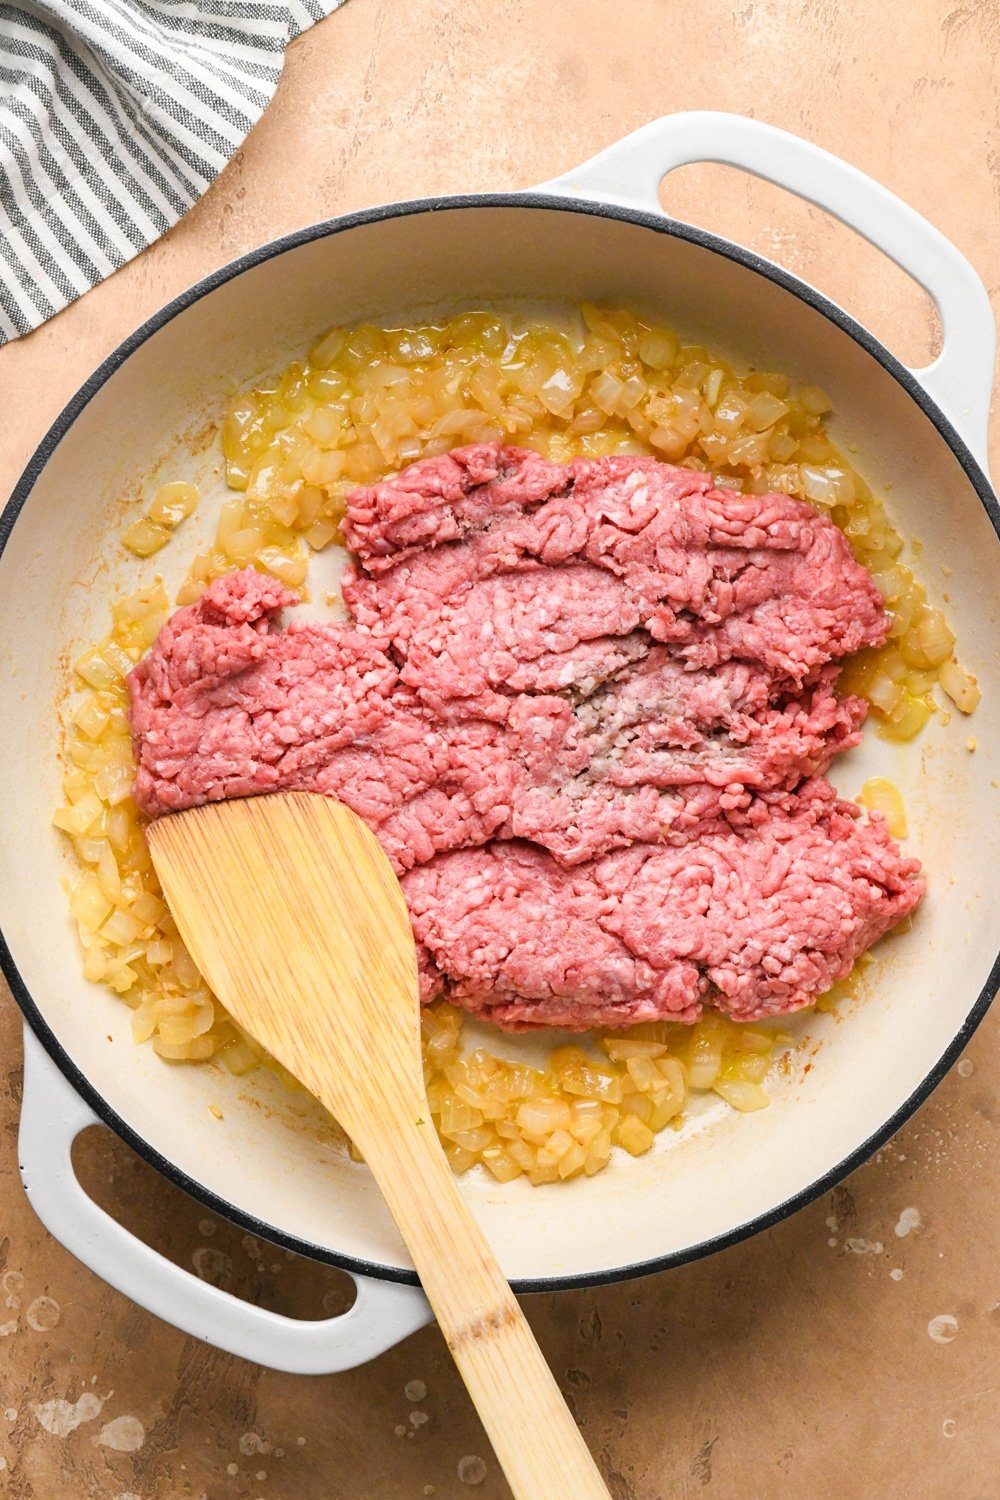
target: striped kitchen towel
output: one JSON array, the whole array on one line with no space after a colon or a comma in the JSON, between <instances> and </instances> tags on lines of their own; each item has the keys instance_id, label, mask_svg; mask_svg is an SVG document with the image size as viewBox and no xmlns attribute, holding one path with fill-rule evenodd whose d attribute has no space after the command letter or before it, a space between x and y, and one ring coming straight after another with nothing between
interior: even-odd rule
<instances>
[{"instance_id":1,"label":"striped kitchen towel","mask_svg":"<svg viewBox=\"0 0 1000 1500\"><path fill-rule=\"evenodd\" d=\"M343 0L21 0L15 5L0 0L0 344L30 331L136 255L174 224L207 189L264 111L276 88L287 43Z\"/></svg>"}]
</instances>

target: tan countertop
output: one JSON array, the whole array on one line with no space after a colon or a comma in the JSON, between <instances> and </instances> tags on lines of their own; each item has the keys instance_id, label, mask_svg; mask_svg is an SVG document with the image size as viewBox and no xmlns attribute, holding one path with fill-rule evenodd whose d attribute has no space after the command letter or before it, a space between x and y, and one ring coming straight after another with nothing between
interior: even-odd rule
<instances>
[{"instance_id":1,"label":"tan countertop","mask_svg":"<svg viewBox=\"0 0 1000 1500\"><path fill-rule=\"evenodd\" d=\"M851 159L931 218L967 253L1000 303L1000 18L993 0L916 0L900 11L883 1L676 0L355 0L292 46L276 101L217 185L167 238L36 334L0 352L0 493L4 496L62 403L123 336L184 286L257 243L315 219L391 199L462 190L522 187L556 174L655 115L683 108L727 108L786 126ZM995 1013L916 1119L844 1185L768 1233L706 1261L636 1283L527 1299L527 1311L618 1500L771 1500L779 1497L1000 1500L1000 1248L997 1215L1000 1017ZM19 1018L6 992L0 998L0 1492L16 1500L456 1500L509 1494L433 1327L358 1372L316 1379L268 1373L190 1341L107 1289L43 1232L20 1191L15 1144L20 1085ZM874 252L783 194L712 167L679 173L665 197L677 213L758 246L842 301L915 363L935 337L927 300ZM340 1306L342 1279L229 1228L166 1184L103 1131L80 1147L80 1171L102 1203L185 1266L196 1258L226 1285L281 1310L315 1314ZM486 1481L469 1489L456 1472L465 1454L486 1459Z\"/></svg>"}]
</instances>

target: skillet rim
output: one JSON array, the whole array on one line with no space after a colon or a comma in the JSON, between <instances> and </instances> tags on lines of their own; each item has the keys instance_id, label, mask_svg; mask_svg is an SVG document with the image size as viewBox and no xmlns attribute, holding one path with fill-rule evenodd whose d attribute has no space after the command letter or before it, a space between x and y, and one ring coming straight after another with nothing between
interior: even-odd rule
<instances>
[{"instance_id":1,"label":"skillet rim","mask_svg":"<svg viewBox=\"0 0 1000 1500\"><path fill-rule=\"evenodd\" d=\"M762 256L710 232L660 214L592 200L531 192L445 195L384 205L321 221L268 242L221 267L176 296L131 333L111 352L65 406L30 457L0 517L0 563L15 525L51 455L93 397L138 348L182 312L244 272L299 246L365 225L420 214L479 208L511 208L575 213L620 221L686 241L755 272L793 295L850 337L902 387L944 440L978 496L1000 542L1000 504L986 474L953 424L908 368L854 318L820 292ZM622 1282L699 1260L774 1226L836 1185L879 1150L930 1096L978 1028L1000 988L1000 950L985 982L954 1038L914 1091L875 1132L823 1175L777 1205L733 1229L677 1251L599 1271L514 1279L510 1285L518 1293L566 1290ZM198 1202L259 1237L308 1258L360 1276L407 1285L419 1285L415 1272L335 1252L277 1229L201 1185L130 1128L70 1058L29 993L0 927L0 966L22 1015L54 1064L99 1118L145 1161Z\"/></svg>"}]
</instances>

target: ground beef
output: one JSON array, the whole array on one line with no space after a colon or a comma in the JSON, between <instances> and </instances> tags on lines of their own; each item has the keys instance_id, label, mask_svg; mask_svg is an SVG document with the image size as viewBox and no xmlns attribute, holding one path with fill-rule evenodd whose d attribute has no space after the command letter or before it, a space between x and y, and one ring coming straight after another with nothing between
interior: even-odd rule
<instances>
[{"instance_id":1,"label":"ground beef","mask_svg":"<svg viewBox=\"0 0 1000 1500\"><path fill-rule=\"evenodd\" d=\"M427 461L349 498L345 530L356 559L343 588L352 624L278 623L295 596L251 569L216 581L199 603L177 611L129 680L139 805L152 816L208 800L290 787L319 790L345 801L373 827L403 878L417 938L424 998L441 993L507 1027L620 1025L660 1016L693 1021L706 1001L744 1019L804 1006L921 898L922 885L877 818L864 824L821 778L836 753L858 742L865 703L834 693L842 655L884 641L888 624L878 592L830 520L786 495L744 496L713 487L710 475L645 459L615 458L558 465L523 451L483 444Z\"/></svg>"},{"instance_id":2,"label":"ground beef","mask_svg":"<svg viewBox=\"0 0 1000 1500\"><path fill-rule=\"evenodd\" d=\"M827 781L817 780L774 801L759 825L738 833L722 821L687 846L635 844L565 872L539 848L523 842L500 842L438 856L408 873L402 880L430 989L447 973L451 998L505 1027L623 1025L652 1019L696 1020L706 1000L739 1020L752 1020L801 1008L849 971L853 960L914 905L913 862L903 860L881 822L860 823L857 806L839 801Z\"/></svg>"}]
</instances>

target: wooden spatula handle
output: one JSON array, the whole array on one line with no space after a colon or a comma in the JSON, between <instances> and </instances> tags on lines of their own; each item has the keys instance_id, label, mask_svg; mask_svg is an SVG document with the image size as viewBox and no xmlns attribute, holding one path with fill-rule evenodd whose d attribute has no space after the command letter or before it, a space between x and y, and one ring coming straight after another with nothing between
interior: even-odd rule
<instances>
[{"instance_id":1,"label":"wooden spatula handle","mask_svg":"<svg viewBox=\"0 0 1000 1500\"><path fill-rule=\"evenodd\" d=\"M357 1141L383 1193L412 1256L426 1294L486 1430L516 1500L610 1500L609 1493L520 1308L487 1243L459 1193L429 1118L421 1125L413 1117L401 1119L390 1137L383 1121L370 1138Z\"/></svg>"}]
</instances>

